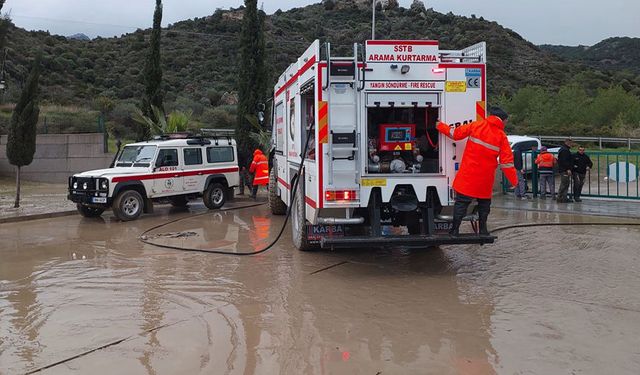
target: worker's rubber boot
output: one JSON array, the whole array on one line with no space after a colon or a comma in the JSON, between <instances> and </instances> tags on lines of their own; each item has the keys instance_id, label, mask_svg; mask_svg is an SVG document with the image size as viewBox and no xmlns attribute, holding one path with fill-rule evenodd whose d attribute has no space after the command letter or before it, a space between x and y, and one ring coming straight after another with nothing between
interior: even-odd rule
<instances>
[{"instance_id":1,"label":"worker's rubber boot","mask_svg":"<svg viewBox=\"0 0 640 375\"><path fill-rule=\"evenodd\" d=\"M453 225L449 232L450 235L455 237L459 236L459 229L461 225L462 221L462 219L458 219L454 217L453 221Z\"/></svg>"},{"instance_id":2,"label":"worker's rubber boot","mask_svg":"<svg viewBox=\"0 0 640 375\"><path fill-rule=\"evenodd\" d=\"M479 227L479 236L490 236L490 232L488 230L487 224L488 218L490 211L490 204L491 203L487 204L484 202L478 204Z\"/></svg>"},{"instance_id":3,"label":"worker's rubber boot","mask_svg":"<svg viewBox=\"0 0 640 375\"><path fill-rule=\"evenodd\" d=\"M468 203L464 202L456 201L454 206L453 217L453 225L449 233L452 236L459 236L459 230L463 219L466 213L468 207Z\"/></svg>"},{"instance_id":4,"label":"worker's rubber boot","mask_svg":"<svg viewBox=\"0 0 640 375\"><path fill-rule=\"evenodd\" d=\"M481 215L480 213L479 218L479 234L482 236L490 236L490 232L488 231L487 224L488 215Z\"/></svg>"}]
</instances>

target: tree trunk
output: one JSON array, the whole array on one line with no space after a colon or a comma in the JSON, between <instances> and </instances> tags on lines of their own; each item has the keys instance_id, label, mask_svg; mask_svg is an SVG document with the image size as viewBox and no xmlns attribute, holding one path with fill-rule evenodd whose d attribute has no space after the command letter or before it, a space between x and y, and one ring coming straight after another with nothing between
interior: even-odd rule
<instances>
[{"instance_id":1,"label":"tree trunk","mask_svg":"<svg viewBox=\"0 0 640 375\"><path fill-rule=\"evenodd\" d=\"M17 168L16 177L16 197L15 201L14 208L19 208L20 198L20 183L21 185L20 179L21 171L21 167L18 166Z\"/></svg>"}]
</instances>

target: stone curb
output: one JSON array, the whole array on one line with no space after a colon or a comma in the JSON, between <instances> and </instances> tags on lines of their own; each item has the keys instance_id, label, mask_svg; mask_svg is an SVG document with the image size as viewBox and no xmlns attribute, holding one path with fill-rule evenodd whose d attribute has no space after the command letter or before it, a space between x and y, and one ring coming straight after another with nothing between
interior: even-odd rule
<instances>
[{"instance_id":1,"label":"stone curb","mask_svg":"<svg viewBox=\"0 0 640 375\"><path fill-rule=\"evenodd\" d=\"M49 213L37 214L20 216L14 217L0 218L0 224L14 223L28 221L45 219L62 217L77 214L77 210L70 210L66 211L54 212Z\"/></svg>"}]
</instances>

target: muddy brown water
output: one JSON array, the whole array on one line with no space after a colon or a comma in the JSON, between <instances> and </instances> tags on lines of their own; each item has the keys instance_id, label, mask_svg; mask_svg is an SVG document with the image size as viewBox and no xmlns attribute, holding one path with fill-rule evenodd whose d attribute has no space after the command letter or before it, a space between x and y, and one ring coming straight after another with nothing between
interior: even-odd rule
<instances>
[{"instance_id":1,"label":"muddy brown water","mask_svg":"<svg viewBox=\"0 0 640 375\"><path fill-rule=\"evenodd\" d=\"M441 249L357 249L331 252L301 253L293 249L286 230L284 239L273 250L251 257L224 256L161 249L140 243L137 238L147 228L177 218L188 218L152 232L150 238L164 244L243 251L259 249L269 242L282 224L282 217L270 217L264 207L189 217L189 213L162 209L133 223L119 223L108 216L95 220L73 217L0 225L0 374L22 374L75 356L79 358L46 369L43 374L603 374L636 374L640 373L640 232L637 227L547 227L511 230L500 233L496 245L445 247ZM493 227L517 222L610 221L615 219L576 217L537 212L493 211Z\"/></svg>"}]
</instances>

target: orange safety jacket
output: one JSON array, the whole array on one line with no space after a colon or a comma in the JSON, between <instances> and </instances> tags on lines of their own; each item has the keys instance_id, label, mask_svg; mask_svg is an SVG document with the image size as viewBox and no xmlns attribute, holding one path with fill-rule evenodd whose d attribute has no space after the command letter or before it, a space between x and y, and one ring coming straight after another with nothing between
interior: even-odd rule
<instances>
[{"instance_id":1,"label":"orange safety jacket","mask_svg":"<svg viewBox=\"0 0 640 375\"><path fill-rule=\"evenodd\" d=\"M255 173L253 181L253 186L260 185L267 185L269 181L268 161L265 155L261 153L255 153L254 157L249 169L249 173Z\"/></svg>"},{"instance_id":2,"label":"orange safety jacket","mask_svg":"<svg viewBox=\"0 0 640 375\"><path fill-rule=\"evenodd\" d=\"M502 171L513 186L517 185L517 176L514 164L513 154L505 132L503 122L498 116L490 116L486 119L477 121L455 128L441 122L437 126L438 131L455 140L468 139L459 170L453 182L453 189L459 193L474 198L491 199L492 195L496 169L498 165L498 157Z\"/></svg>"},{"instance_id":3,"label":"orange safety jacket","mask_svg":"<svg viewBox=\"0 0 640 375\"><path fill-rule=\"evenodd\" d=\"M546 174L553 173L553 168L556 163L556 159L554 155L546 151L542 151L535 160L535 164L537 164L541 174Z\"/></svg>"}]
</instances>

